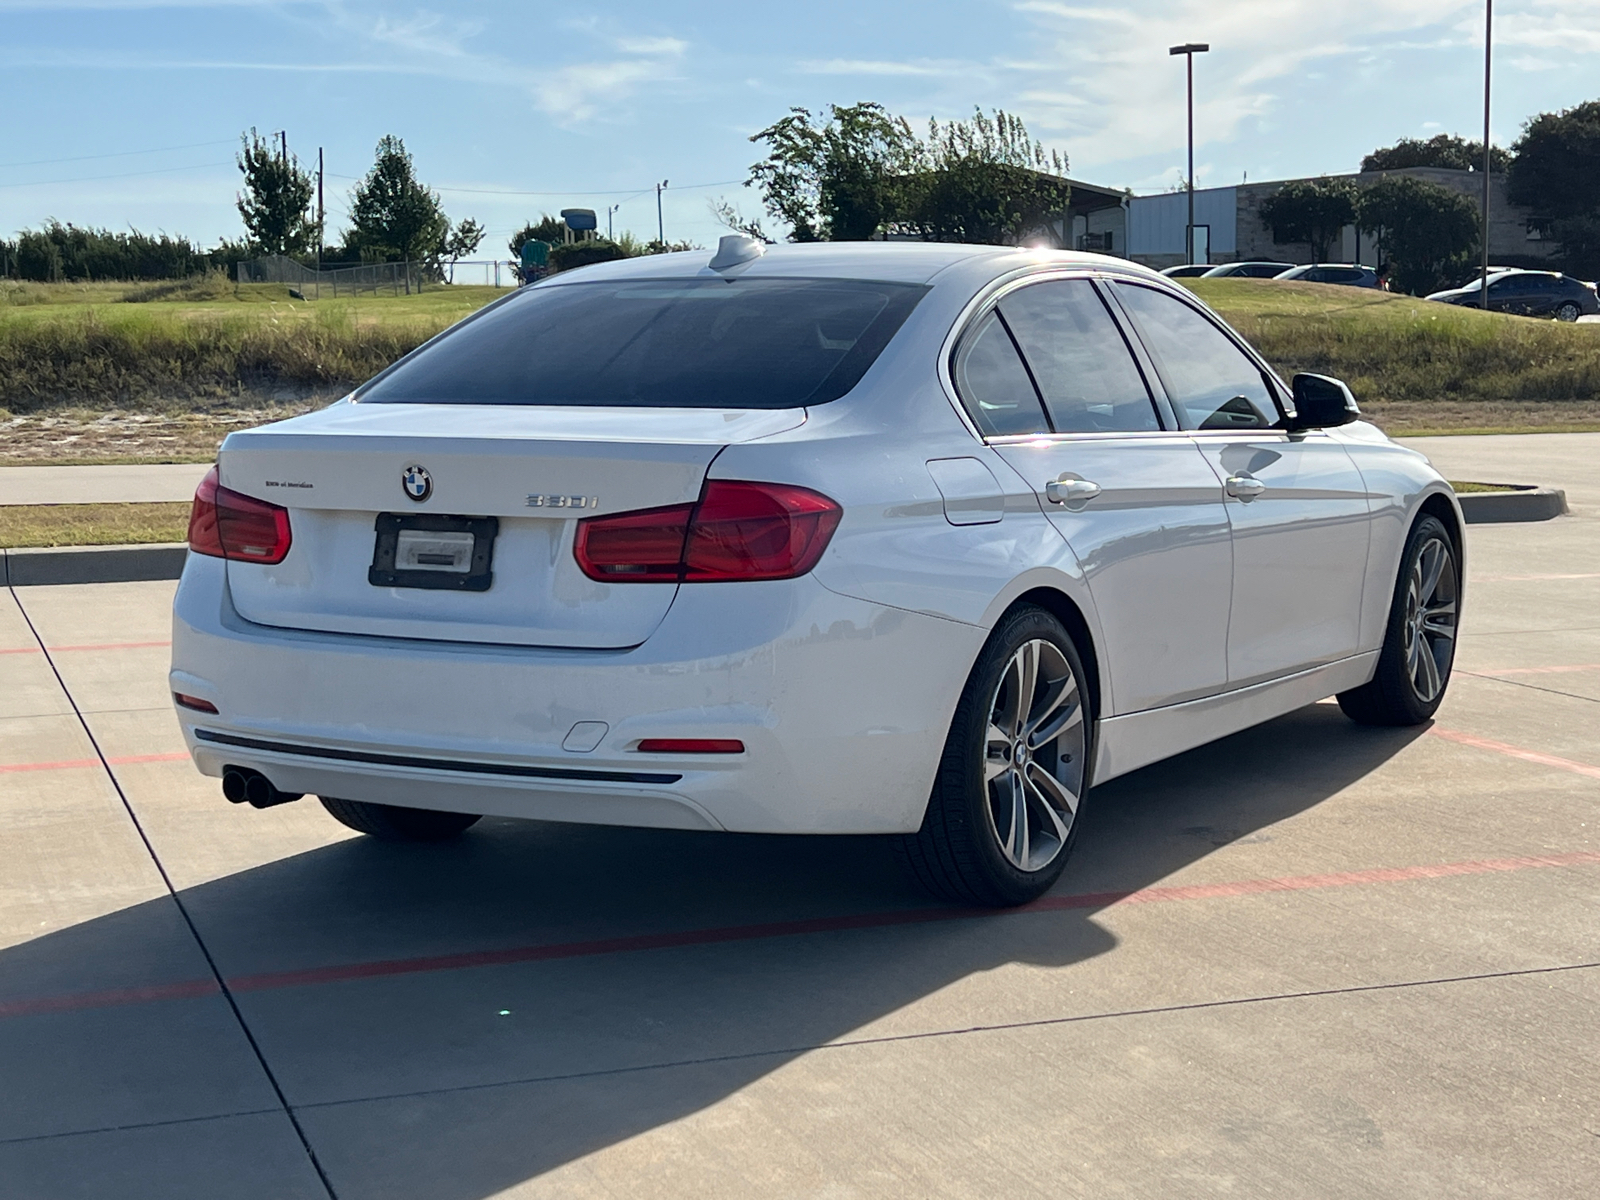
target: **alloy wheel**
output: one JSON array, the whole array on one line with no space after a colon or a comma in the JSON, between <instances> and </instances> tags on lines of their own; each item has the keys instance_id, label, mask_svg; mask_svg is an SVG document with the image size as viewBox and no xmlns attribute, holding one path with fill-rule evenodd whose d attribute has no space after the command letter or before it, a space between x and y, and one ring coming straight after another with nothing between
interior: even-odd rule
<instances>
[{"instance_id":1,"label":"alloy wheel","mask_svg":"<svg viewBox=\"0 0 1600 1200\"><path fill-rule=\"evenodd\" d=\"M1063 851L1075 821L1083 788L1088 733L1079 681L1063 652L1050 641L1035 638L1018 647L1004 671L991 702L985 737L984 780L990 824L1003 855L1016 869L1032 873L1049 866Z\"/></svg>"},{"instance_id":2,"label":"alloy wheel","mask_svg":"<svg viewBox=\"0 0 1600 1200\"><path fill-rule=\"evenodd\" d=\"M1567 301L1556 310L1556 320L1564 322L1575 322L1581 314L1578 305Z\"/></svg>"},{"instance_id":3,"label":"alloy wheel","mask_svg":"<svg viewBox=\"0 0 1600 1200\"><path fill-rule=\"evenodd\" d=\"M1406 671L1416 695L1425 703L1431 702L1443 690L1453 656L1457 611L1457 576L1452 551L1444 539L1434 536L1425 542L1413 560L1406 591Z\"/></svg>"}]
</instances>

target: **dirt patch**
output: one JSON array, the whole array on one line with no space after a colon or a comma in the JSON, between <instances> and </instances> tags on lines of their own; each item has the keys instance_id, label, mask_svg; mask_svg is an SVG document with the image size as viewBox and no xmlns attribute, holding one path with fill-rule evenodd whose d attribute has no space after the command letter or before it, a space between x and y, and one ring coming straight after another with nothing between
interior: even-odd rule
<instances>
[{"instance_id":1,"label":"dirt patch","mask_svg":"<svg viewBox=\"0 0 1600 1200\"><path fill-rule=\"evenodd\" d=\"M0 414L0 465L158 462L212 462L222 439L230 432L289 418L315 409L334 397L319 400L284 403L264 402L253 406L208 408L192 411L155 411L56 409L34 414Z\"/></svg>"}]
</instances>

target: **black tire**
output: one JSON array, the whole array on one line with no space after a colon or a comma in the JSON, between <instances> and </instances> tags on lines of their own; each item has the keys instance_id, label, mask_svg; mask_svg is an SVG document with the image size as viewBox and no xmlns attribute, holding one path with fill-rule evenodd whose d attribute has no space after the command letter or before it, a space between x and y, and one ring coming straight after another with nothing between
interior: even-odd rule
<instances>
[{"instance_id":1,"label":"black tire","mask_svg":"<svg viewBox=\"0 0 1600 1200\"><path fill-rule=\"evenodd\" d=\"M1576 322L1581 314L1580 306L1571 300L1560 305L1555 312L1555 319L1562 322Z\"/></svg>"},{"instance_id":2,"label":"black tire","mask_svg":"<svg viewBox=\"0 0 1600 1200\"><path fill-rule=\"evenodd\" d=\"M404 807L319 796L320 801L329 814L349 828L384 841L399 842L441 842L455 838L482 818L478 815Z\"/></svg>"},{"instance_id":3,"label":"black tire","mask_svg":"<svg viewBox=\"0 0 1600 1200\"><path fill-rule=\"evenodd\" d=\"M1336 696L1343 712L1354 721L1368 725L1405 726L1423 723L1435 714L1447 690L1455 651L1460 581L1459 549L1443 523L1433 516L1423 516L1416 522L1407 541L1395 587L1384 641L1374 677L1369 683ZM1442 547L1444 556L1437 576L1430 584L1431 564L1422 560Z\"/></svg>"},{"instance_id":4,"label":"black tire","mask_svg":"<svg viewBox=\"0 0 1600 1200\"><path fill-rule=\"evenodd\" d=\"M896 840L898 853L922 885L937 896L958 903L997 907L1020 905L1042 896L1059 878L1078 836L1095 745L1095 724L1087 678L1074 640L1052 613L1027 605L1010 612L991 634L962 690L920 831ZM1034 663L1031 695L1025 707L1020 700L1028 655Z\"/></svg>"}]
</instances>

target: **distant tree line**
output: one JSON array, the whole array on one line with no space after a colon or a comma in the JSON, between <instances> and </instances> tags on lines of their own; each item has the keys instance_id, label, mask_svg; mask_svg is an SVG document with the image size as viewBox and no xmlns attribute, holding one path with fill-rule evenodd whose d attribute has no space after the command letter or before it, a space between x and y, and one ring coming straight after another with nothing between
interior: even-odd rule
<instances>
[{"instance_id":1,"label":"distant tree line","mask_svg":"<svg viewBox=\"0 0 1600 1200\"><path fill-rule=\"evenodd\" d=\"M214 270L231 271L236 261L270 254L289 256L308 265L405 261L415 262L435 273L477 250L485 233L482 226L470 218L455 223L445 214L438 194L417 180L413 161L402 140L388 135L378 142L373 167L351 191L349 226L335 243L323 245L320 253L314 177L281 143L275 144L252 128L242 135L237 164L244 181L236 203L246 232L242 241L225 240L209 251L182 235L123 233L49 221L39 230L23 230L14 241L0 240L0 276L43 282L106 280L166 280Z\"/></svg>"},{"instance_id":2,"label":"distant tree line","mask_svg":"<svg viewBox=\"0 0 1600 1200\"><path fill-rule=\"evenodd\" d=\"M65 282L178 279L216 269L230 269L233 261L248 255L244 243L224 243L208 251L183 236L81 227L51 219L40 229L22 231L14 241L0 240L0 276L42 282Z\"/></svg>"}]
</instances>

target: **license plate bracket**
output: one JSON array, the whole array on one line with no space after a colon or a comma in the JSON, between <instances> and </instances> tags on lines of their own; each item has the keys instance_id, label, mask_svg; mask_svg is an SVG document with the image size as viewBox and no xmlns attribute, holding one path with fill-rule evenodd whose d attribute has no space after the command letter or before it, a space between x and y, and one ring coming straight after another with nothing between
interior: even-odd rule
<instances>
[{"instance_id":1,"label":"license plate bracket","mask_svg":"<svg viewBox=\"0 0 1600 1200\"><path fill-rule=\"evenodd\" d=\"M498 531L498 518L437 515L383 513L375 521L376 540L373 560L368 573L369 584L380 587L438 589L477 592L487 591L493 582L492 561L494 544ZM471 536L470 551L464 538Z\"/></svg>"}]
</instances>

